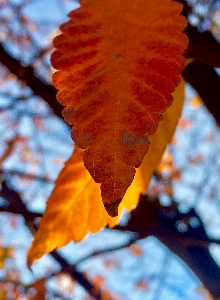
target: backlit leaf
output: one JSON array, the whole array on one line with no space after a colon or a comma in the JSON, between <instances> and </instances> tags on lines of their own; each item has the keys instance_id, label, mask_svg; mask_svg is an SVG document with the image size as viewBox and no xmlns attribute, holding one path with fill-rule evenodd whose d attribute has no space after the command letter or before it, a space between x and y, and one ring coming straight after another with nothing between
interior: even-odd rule
<instances>
[{"instance_id":1,"label":"backlit leaf","mask_svg":"<svg viewBox=\"0 0 220 300\"><path fill-rule=\"evenodd\" d=\"M167 110L164 114L162 119L156 132L150 139L150 147L148 153L146 154L140 167L136 170L136 174L134 180L131 185L128 189L119 207L119 215L126 208L129 212L136 207L138 203L140 193L145 193L149 185L153 173L159 165L163 154L165 150L167 145L170 143L179 119L180 118L184 100L185 93L184 92L185 84L183 79L173 94L174 102ZM108 220L110 226L114 226L116 224L117 218L112 218Z\"/></svg>"},{"instance_id":2,"label":"backlit leaf","mask_svg":"<svg viewBox=\"0 0 220 300\"><path fill-rule=\"evenodd\" d=\"M179 14L183 6L171 0L81 0L82 7L69 14L70 20L60 27L63 34L55 38L54 45L57 49L52 56L53 67L60 70L53 75L53 82L58 91L57 98L62 105L66 106L63 112L64 118L70 125L74 125L72 131L72 138L79 147L86 150L84 154L84 163L96 183L101 183L101 194L104 205L109 215L116 216L118 212L118 207L127 190L134 178L135 168L139 167L149 147L149 136L155 133L164 112L172 103L172 94L180 80L179 76L184 66L185 61L182 55L187 45L187 39L182 32L186 25L185 18Z\"/></svg>"},{"instance_id":3,"label":"backlit leaf","mask_svg":"<svg viewBox=\"0 0 220 300\"><path fill-rule=\"evenodd\" d=\"M106 212L101 197L99 186L92 178L84 166L83 161L83 151L76 146L74 152L67 162L56 180L54 189L48 200L46 211L40 223L40 227L36 235L28 254L28 261L30 265L37 259L49 252L63 246L72 240L76 241L80 241L90 232L94 233L102 229L108 224L113 227L118 221L118 217L112 219ZM153 172L157 167L161 159L163 153L167 145L170 141L175 130L176 125L181 113L184 97L184 83L182 82L173 94L174 98L174 103L165 113L156 133L151 140L151 146L149 151L145 157L141 166L137 171L134 180L128 189L119 207L119 214L125 209L130 211L137 206L140 193L145 192L147 188Z\"/></svg>"}]
</instances>

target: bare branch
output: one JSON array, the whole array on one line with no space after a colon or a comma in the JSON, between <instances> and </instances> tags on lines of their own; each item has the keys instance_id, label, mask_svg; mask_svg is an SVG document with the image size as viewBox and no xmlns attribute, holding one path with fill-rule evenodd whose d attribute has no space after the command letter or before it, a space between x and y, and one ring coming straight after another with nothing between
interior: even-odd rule
<instances>
[{"instance_id":1,"label":"bare branch","mask_svg":"<svg viewBox=\"0 0 220 300\"><path fill-rule=\"evenodd\" d=\"M64 271L70 274L72 278L76 280L93 298L94 296L94 299L101 300L103 299L103 293L93 286L90 281L86 279L84 275L76 270L76 267L67 262L57 251L54 251L50 253L53 258L61 265L63 271ZM115 299L109 298L109 300L113 300Z\"/></svg>"},{"instance_id":2,"label":"bare branch","mask_svg":"<svg viewBox=\"0 0 220 300\"><path fill-rule=\"evenodd\" d=\"M47 102L52 109L55 114L59 117L61 117L61 112L63 108L62 107L56 99L56 91L54 87L53 86L42 81L35 75L34 70L31 66L22 66L21 62L10 55L5 49L1 43L0 44L0 61L12 74L16 75L18 79L24 82L29 87L30 87L35 95L39 96Z\"/></svg>"},{"instance_id":3,"label":"bare branch","mask_svg":"<svg viewBox=\"0 0 220 300\"><path fill-rule=\"evenodd\" d=\"M23 171L14 170L0 169L0 174L6 174L15 175L26 178L27 179L34 180L42 182L50 183L54 183L54 180L51 179L46 177L47 176L42 176L44 177L37 175L32 174L21 172Z\"/></svg>"},{"instance_id":4,"label":"bare branch","mask_svg":"<svg viewBox=\"0 0 220 300\"><path fill-rule=\"evenodd\" d=\"M34 234L35 228L33 221L34 218L41 216L41 214L35 213L30 212L26 207L21 198L18 192L9 187L7 183L4 180L2 183L2 188L0 192L0 196L4 198L9 204L4 211L10 208L11 212L22 215L25 220L25 224L32 234ZM94 299L98 300L102 300L104 291L103 292L96 287L85 277L83 273L79 272L74 265L69 264L62 256L55 251L51 252L51 254L54 259L59 263L63 271L69 273L71 277L79 283ZM115 300L110 298L109 298L109 300Z\"/></svg>"},{"instance_id":5,"label":"bare branch","mask_svg":"<svg viewBox=\"0 0 220 300\"><path fill-rule=\"evenodd\" d=\"M132 213L128 225L124 227L125 229L140 233L141 229L143 237L146 236L153 235L157 238L173 252L183 260L201 281L213 297L215 300L220 298L220 269L218 265L211 255L208 248L208 237L201 219L194 209L192 209L186 214L181 213L177 210L175 205L171 205L170 207L163 207L160 203L158 198L150 198L146 195L141 195L140 198L139 204L136 209ZM197 218L199 222L199 226L195 228L189 226L187 232L178 232L177 222L192 218L190 217ZM204 242L200 245L197 239Z\"/></svg>"},{"instance_id":6,"label":"bare branch","mask_svg":"<svg viewBox=\"0 0 220 300\"><path fill-rule=\"evenodd\" d=\"M86 260L91 258L92 257L96 257L96 256L112 252L126 248L130 247L133 244L144 237L140 237L142 236L137 235L136 237L132 238L127 242L121 245L115 247L107 248L97 251L94 252L84 257L76 262L75 265L79 265L77 264L81 263ZM111 230L113 229L115 228L111 228ZM139 234L136 232L135 232L135 233ZM120 231L120 226L119 229Z\"/></svg>"},{"instance_id":7,"label":"bare branch","mask_svg":"<svg viewBox=\"0 0 220 300\"><path fill-rule=\"evenodd\" d=\"M183 72L183 75L186 81L196 90L206 106L209 111L213 116L219 127L220 125L220 78L214 69L214 68L201 61L194 61L187 66Z\"/></svg>"},{"instance_id":8,"label":"bare branch","mask_svg":"<svg viewBox=\"0 0 220 300\"><path fill-rule=\"evenodd\" d=\"M185 32L189 39L189 43L188 48L186 51L185 56L188 58L192 58L196 60L201 61L211 66L220 68L220 45L214 37L211 32L207 31L203 32L199 32L196 27L191 26L193 25L188 24L187 29L186 27ZM176 0L179 2L183 4L184 5L183 12L183 16L184 14L187 18L189 16L188 15L191 11L191 7L188 5L186 0Z\"/></svg>"}]
</instances>

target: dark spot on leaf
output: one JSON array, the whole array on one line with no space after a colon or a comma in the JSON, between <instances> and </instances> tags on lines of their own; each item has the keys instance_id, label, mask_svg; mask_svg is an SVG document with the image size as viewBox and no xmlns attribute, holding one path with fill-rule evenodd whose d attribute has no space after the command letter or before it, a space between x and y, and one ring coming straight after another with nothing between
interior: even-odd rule
<instances>
[{"instance_id":1,"label":"dark spot on leaf","mask_svg":"<svg viewBox=\"0 0 220 300\"><path fill-rule=\"evenodd\" d=\"M83 138L86 139L86 140L91 138L91 134L86 134L88 135L84 135Z\"/></svg>"},{"instance_id":2,"label":"dark spot on leaf","mask_svg":"<svg viewBox=\"0 0 220 300\"><path fill-rule=\"evenodd\" d=\"M121 139L122 144L128 144L130 142L134 142L135 141L135 137L130 134L126 133L124 133Z\"/></svg>"},{"instance_id":3,"label":"dark spot on leaf","mask_svg":"<svg viewBox=\"0 0 220 300\"><path fill-rule=\"evenodd\" d=\"M120 55L119 53L118 55L114 55L110 57L110 61L112 61L121 56Z\"/></svg>"}]
</instances>

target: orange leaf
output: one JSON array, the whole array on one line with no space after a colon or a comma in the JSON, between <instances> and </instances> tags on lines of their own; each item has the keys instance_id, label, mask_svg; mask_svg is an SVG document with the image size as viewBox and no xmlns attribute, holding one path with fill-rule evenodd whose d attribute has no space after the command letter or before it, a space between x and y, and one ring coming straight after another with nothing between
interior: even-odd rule
<instances>
[{"instance_id":1,"label":"orange leaf","mask_svg":"<svg viewBox=\"0 0 220 300\"><path fill-rule=\"evenodd\" d=\"M101 183L101 194L104 205L109 215L116 216L118 212L118 207L127 189L133 180L135 173L135 168L139 167L149 147L148 136L154 134L165 111L172 103L172 93L180 81L180 73L184 66L185 60L182 55L187 45L187 38L182 32L186 25L185 18L179 14L183 6L171 0L135 0L92 0L81 0L82 7L69 14L70 20L59 28L64 33L54 39L54 45L57 49L52 56L52 63L54 68L60 70L53 75L53 82L58 91L57 98L62 105L66 106L63 112L64 119L73 126L72 137L79 147L86 150L84 154L84 163L96 183Z\"/></svg>"},{"instance_id":2,"label":"orange leaf","mask_svg":"<svg viewBox=\"0 0 220 300\"><path fill-rule=\"evenodd\" d=\"M56 180L54 189L48 199L46 211L40 223L40 227L28 252L28 261L30 266L36 260L52 250L60 248L72 240L79 241L83 239L90 231L94 233L102 229L108 224L112 227L118 222L118 218L111 218L106 212L102 202L99 184L95 183L84 166L83 161L83 151L76 146L74 152L67 162ZM167 145L170 141L175 130L176 125L180 116L184 98L184 82L182 82L173 94L174 98L174 103L165 113L163 118L156 133L151 140L151 146L149 151L145 157L141 166L137 171L134 180L128 189L119 207L119 216L124 209L131 210L137 206L140 193L145 192L147 188L153 172L158 166L164 151Z\"/></svg>"},{"instance_id":3,"label":"orange leaf","mask_svg":"<svg viewBox=\"0 0 220 300\"><path fill-rule=\"evenodd\" d=\"M87 235L88 231L96 232L106 225L107 214L102 203L99 189L99 185L92 180L90 175L84 166L82 157L84 151L76 147L74 153L65 164L63 169L55 182L55 187L48 200L46 211L40 223L40 228L37 233L32 247L29 251L34 258L34 260L39 258L46 253L63 246L71 240L78 241L82 240Z\"/></svg>"}]
</instances>

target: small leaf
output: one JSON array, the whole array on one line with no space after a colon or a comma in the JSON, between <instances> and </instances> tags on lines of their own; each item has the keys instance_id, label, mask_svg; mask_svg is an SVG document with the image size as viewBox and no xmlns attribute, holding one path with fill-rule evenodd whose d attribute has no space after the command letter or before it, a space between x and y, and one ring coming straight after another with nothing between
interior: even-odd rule
<instances>
[{"instance_id":1,"label":"small leaf","mask_svg":"<svg viewBox=\"0 0 220 300\"><path fill-rule=\"evenodd\" d=\"M72 138L79 147L86 150L84 154L84 163L96 183L101 183L101 193L103 202L108 214L114 217L118 212L118 207L128 188L134 179L135 169L139 167L149 147L149 136L155 133L164 112L172 103L172 93L180 81L180 74L185 64L185 60L182 55L187 45L187 38L182 32L186 25L185 18L180 15L183 6L171 0L135 0L92 0L81 0L82 7L69 14L70 20L60 27L62 34L54 39L54 45L57 49L52 56L52 63L53 67L60 70L53 75L53 82L58 91L57 98L62 105L66 106L63 112L64 118L70 125L74 125L72 131Z\"/></svg>"},{"instance_id":2,"label":"small leaf","mask_svg":"<svg viewBox=\"0 0 220 300\"><path fill-rule=\"evenodd\" d=\"M0 245L0 269L6 268L5 267L5 262L7 258L12 258L10 259L14 258L14 252L13 248L7 247L1 247Z\"/></svg>"},{"instance_id":3,"label":"small leaf","mask_svg":"<svg viewBox=\"0 0 220 300\"><path fill-rule=\"evenodd\" d=\"M34 261L52 250L60 248L73 239L76 243L86 237L89 232L95 233L103 228L108 224L112 227L118 223L119 217L111 218L106 212L102 202L99 184L95 183L84 166L83 161L83 151L76 146L74 152L67 162L56 180L54 189L48 199L46 211L40 223L40 227L28 252L28 262L31 266ZM160 124L156 134L152 137L150 149L141 166L137 171L133 182L128 189L124 198L119 207L119 216L125 208L129 211L133 209L137 206L140 193L142 193L146 191L153 172L159 164L164 151L167 145L171 140L173 134L177 123L180 116L184 98L184 83L183 80L173 94L174 98L174 104L165 112L164 117Z\"/></svg>"}]
</instances>

